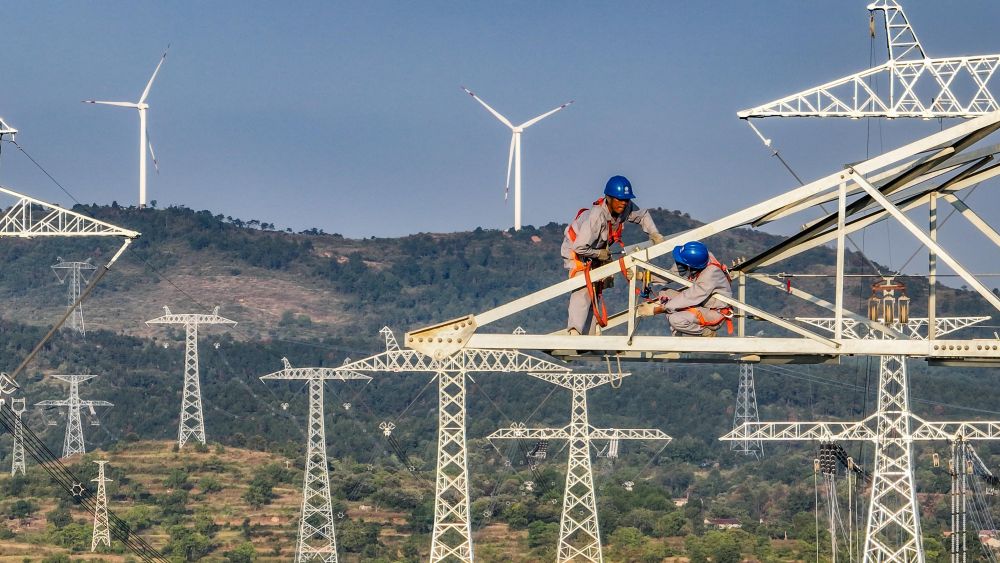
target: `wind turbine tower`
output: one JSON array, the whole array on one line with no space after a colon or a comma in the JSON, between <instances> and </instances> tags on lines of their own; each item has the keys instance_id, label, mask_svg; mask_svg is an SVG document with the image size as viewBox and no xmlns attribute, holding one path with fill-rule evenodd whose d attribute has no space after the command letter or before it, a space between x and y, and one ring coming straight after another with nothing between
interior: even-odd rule
<instances>
[{"instance_id":1,"label":"wind turbine tower","mask_svg":"<svg viewBox=\"0 0 1000 563\"><path fill-rule=\"evenodd\" d=\"M512 166L514 174L514 230L521 230L521 136L524 130L534 124L574 103L572 100L516 126L504 116L500 114L471 91L463 86L463 90L471 96L491 113L495 117L512 131L507 172L507 178L505 186L505 201L509 192L511 172Z\"/></svg>"},{"instance_id":2,"label":"wind turbine tower","mask_svg":"<svg viewBox=\"0 0 1000 563\"><path fill-rule=\"evenodd\" d=\"M146 101L148 97L153 83L167 55L167 51L165 51L155 69L140 97L138 102L130 102L87 100L82 101L86 103L131 108L138 110L139 116L139 198L138 205L143 209L146 205L146 155L147 146L155 167L157 163L152 146L148 139L147 118L146 113L150 106Z\"/></svg>"},{"instance_id":3,"label":"wind turbine tower","mask_svg":"<svg viewBox=\"0 0 1000 563\"><path fill-rule=\"evenodd\" d=\"M25 475L26 471L23 432L23 423L22 416L26 409L26 400L23 398L15 399L11 398L11 409L15 415L13 457L11 475L14 476L18 474Z\"/></svg>"},{"instance_id":4,"label":"wind turbine tower","mask_svg":"<svg viewBox=\"0 0 1000 563\"><path fill-rule=\"evenodd\" d=\"M172 314L167 306L164 306L165 315L145 322L149 324L177 324L184 325L186 334L186 346L182 402L178 434L178 445L182 448L189 439L193 438L202 444L206 444L206 439L200 385L197 339L199 325L215 325L219 324L235 326L236 322L219 316L219 307L215 307L212 314Z\"/></svg>"},{"instance_id":5,"label":"wind turbine tower","mask_svg":"<svg viewBox=\"0 0 1000 563\"><path fill-rule=\"evenodd\" d=\"M94 375L53 375L52 377L68 382L70 386L69 398L62 400L44 400L35 404L40 407L67 407L67 424L62 457L66 458L79 453L86 453L86 450L81 421L81 407L88 407L93 414L93 408L98 406L105 407L114 407L112 403L106 401L90 400L81 400L79 394L79 383L98 377Z\"/></svg>"},{"instance_id":6,"label":"wind turbine tower","mask_svg":"<svg viewBox=\"0 0 1000 563\"><path fill-rule=\"evenodd\" d=\"M61 257L57 257L57 263L51 267L60 283L67 286L68 305L72 307L79 299L82 285L88 283L90 273L97 269L89 260L79 262L65 262ZM73 310L69 320L69 328L85 336L85 328L83 316L82 303L80 303Z\"/></svg>"},{"instance_id":7,"label":"wind turbine tower","mask_svg":"<svg viewBox=\"0 0 1000 563\"><path fill-rule=\"evenodd\" d=\"M105 466L108 462L104 460L95 462L99 467L99 473L97 478L91 481L97 482L96 506L94 512L94 519L91 552L96 552L98 545L102 544L110 548L111 544L107 502L106 483L112 480L105 478Z\"/></svg>"},{"instance_id":8,"label":"wind turbine tower","mask_svg":"<svg viewBox=\"0 0 1000 563\"><path fill-rule=\"evenodd\" d=\"M561 519L557 558L558 563L577 561L603 562L591 458L591 440L610 440L609 451L617 449L618 440L663 440L669 442L671 437L657 429L601 429L590 426L586 394L588 390L609 383L613 383L630 374L547 373L531 373L532 376L568 389L572 391L571 423L563 428L527 428L521 423L515 423L511 428L496 430L487 439L503 439L568 440L570 448Z\"/></svg>"},{"instance_id":9,"label":"wind turbine tower","mask_svg":"<svg viewBox=\"0 0 1000 563\"><path fill-rule=\"evenodd\" d=\"M303 495L295 562L300 563L313 560L334 563L338 562L327 459L324 418L324 381L329 380L359 380L370 381L372 377L336 368L294 368L286 358L281 358L285 369L260 377L261 380L307 380L309 384L309 412L307 452L303 481Z\"/></svg>"}]
</instances>

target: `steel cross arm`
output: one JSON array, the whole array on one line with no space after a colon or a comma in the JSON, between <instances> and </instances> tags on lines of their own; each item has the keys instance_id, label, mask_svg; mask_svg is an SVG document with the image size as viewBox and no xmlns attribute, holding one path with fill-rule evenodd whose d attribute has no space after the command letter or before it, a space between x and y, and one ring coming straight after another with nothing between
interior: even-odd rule
<instances>
[{"instance_id":1,"label":"steel cross arm","mask_svg":"<svg viewBox=\"0 0 1000 563\"><path fill-rule=\"evenodd\" d=\"M67 406L71 404L78 404L84 407L100 406L105 407L112 407L115 405L107 401L99 400L82 400L75 402L68 399L63 400L46 400L35 403L36 406Z\"/></svg>"},{"instance_id":2,"label":"steel cross arm","mask_svg":"<svg viewBox=\"0 0 1000 563\"><path fill-rule=\"evenodd\" d=\"M811 440L826 442L852 440L861 440L874 441L877 437L877 433L869 426L869 422L875 422L878 415L872 415L859 422L747 422L721 437L720 441L742 441L747 440L780 441Z\"/></svg>"},{"instance_id":3,"label":"steel cross arm","mask_svg":"<svg viewBox=\"0 0 1000 563\"><path fill-rule=\"evenodd\" d=\"M912 433L912 440L992 440L1000 439L1000 421L962 421L934 422L924 420L914 415L910 415L915 424Z\"/></svg>"},{"instance_id":4,"label":"steel cross arm","mask_svg":"<svg viewBox=\"0 0 1000 563\"><path fill-rule=\"evenodd\" d=\"M848 172L855 181L874 199L880 204L902 225L957 273L985 299L1000 311L1000 299L988 289L938 244L929 237L897 208L880 192L872 186L862 177L850 168Z\"/></svg>"},{"instance_id":5,"label":"steel cross arm","mask_svg":"<svg viewBox=\"0 0 1000 563\"><path fill-rule=\"evenodd\" d=\"M476 372L549 372L564 373L571 370L567 367L517 351L502 349L498 350L490 349L464 348L461 353L438 360L412 349L398 350L390 350L345 364L338 369L359 372L430 372L453 371Z\"/></svg>"},{"instance_id":6,"label":"steel cross arm","mask_svg":"<svg viewBox=\"0 0 1000 563\"><path fill-rule=\"evenodd\" d=\"M663 440L667 442L673 440L670 436L658 429L619 429L611 428L605 429L590 427L589 437L593 440Z\"/></svg>"},{"instance_id":7,"label":"steel cross arm","mask_svg":"<svg viewBox=\"0 0 1000 563\"><path fill-rule=\"evenodd\" d=\"M843 340L837 348L810 340L798 338L760 338L738 337L714 338L685 338L668 336L580 335L517 335L478 333L469 338L469 345L477 348L492 349L576 350L597 352L620 356L622 360L629 359L655 359L659 353L711 353L731 355L803 355L810 356L895 355L939 359L994 360L1000 359L1000 342L993 340L938 340L931 342L916 340ZM343 368L359 371L372 371L350 364ZM662 359L680 359L675 357Z\"/></svg>"},{"instance_id":8,"label":"steel cross arm","mask_svg":"<svg viewBox=\"0 0 1000 563\"><path fill-rule=\"evenodd\" d=\"M986 85L1000 63L1000 55L979 56L924 59L909 61L890 61L873 68L828 82L822 85L736 113L741 119L771 117L906 117L930 118L947 117L971 117L1000 109ZM902 92L897 99L883 99L865 83L877 74L888 75L890 81L902 85ZM952 82L959 77L972 84L976 91L967 104L960 104L951 89ZM913 89L923 86L918 83L922 77L935 81L938 88L936 96L924 91L919 96ZM926 94L932 102L925 104L920 97Z\"/></svg>"},{"instance_id":9,"label":"steel cross arm","mask_svg":"<svg viewBox=\"0 0 1000 563\"><path fill-rule=\"evenodd\" d=\"M186 323L209 324L222 324L234 326L238 323L215 314L167 314L147 321L146 324L182 324Z\"/></svg>"},{"instance_id":10,"label":"steel cross arm","mask_svg":"<svg viewBox=\"0 0 1000 563\"><path fill-rule=\"evenodd\" d=\"M692 240L698 240L739 226L748 225L777 210L806 201L815 196L836 188L844 179L845 172L837 171L827 176L709 223L672 236L657 245L642 245L622 258L625 268L632 268L636 260L647 262L672 251L674 246ZM939 148L971 135L984 136L993 130L1000 119L1000 110L957 125L858 164L854 168L859 174L868 175L925 151L938 150L939 158L928 162L928 169L941 164L942 154L955 154L952 148L942 152ZM584 286L585 281L580 275L517 299L495 308L472 316L472 323L478 328L573 291ZM619 271L620 265L614 262L592 270L592 276L598 278L608 277ZM413 348L415 343L411 338L421 335L430 328L407 332L406 346ZM471 345L466 341L441 349L448 353L453 353L459 349ZM917 170L917 177L928 170ZM913 178L905 178L904 184Z\"/></svg>"},{"instance_id":11,"label":"steel cross arm","mask_svg":"<svg viewBox=\"0 0 1000 563\"><path fill-rule=\"evenodd\" d=\"M831 347L837 347L838 343L798 326L779 317L739 301L739 300L713 292L712 297L731 306L764 319L790 331L827 345ZM642 267L658 275L690 288L693 283L669 271L646 262L636 262Z\"/></svg>"},{"instance_id":12,"label":"steel cross arm","mask_svg":"<svg viewBox=\"0 0 1000 563\"><path fill-rule=\"evenodd\" d=\"M305 379L310 380L314 379L323 380L359 380L370 381L372 377L355 372L346 371L339 368L290 368L258 377L262 380L301 380Z\"/></svg>"},{"instance_id":13,"label":"steel cross arm","mask_svg":"<svg viewBox=\"0 0 1000 563\"><path fill-rule=\"evenodd\" d=\"M512 427L497 430L487 436L487 440L502 439L525 439L542 440L571 439L571 424L560 428L528 428L512 425Z\"/></svg>"},{"instance_id":14,"label":"steel cross arm","mask_svg":"<svg viewBox=\"0 0 1000 563\"><path fill-rule=\"evenodd\" d=\"M936 317L935 322L935 335L941 336L992 319L988 315L978 317ZM845 333L856 339L871 338L873 333L873 327L853 319L843 318ZM904 328L908 334L902 337L922 340L927 338L918 331L929 324L929 318L923 318L910 318ZM831 332L834 330L835 319L827 317L797 317L795 319ZM869 331L863 335L855 329L864 325Z\"/></svg>"},{"instance_id":15,"label":"steel cross arm","mask_svg":"<svg viewBox=\"0 0 1000 563\"><path fill-rule=\"evenodd\" d=\"M587 390L618 381L631 375L631 373L578 373L574 372L556 373L548 372L550 373L529 373L531 376L542 380L571 390L578 389L582 389Z\"/></svg>"},{"instance_id":16,"label":"steel cross arm","mask_svg":"<svg viewBox=\"0 0 1000 563\"><path fill-rule=\"evenodd\" d=\"M0 220L0 237L100 236L119 236L135 240L140 236L139 232L126 229L95 219L19 193L0 186L0 193L15 197L18 201L4 212Z\"/></svg>"}]
</instances>

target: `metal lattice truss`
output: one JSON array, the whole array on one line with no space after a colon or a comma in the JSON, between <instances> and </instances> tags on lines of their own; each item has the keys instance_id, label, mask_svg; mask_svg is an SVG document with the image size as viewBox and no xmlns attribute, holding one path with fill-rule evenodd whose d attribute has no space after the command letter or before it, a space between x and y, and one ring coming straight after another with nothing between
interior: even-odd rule
<instances>
[{"instance_id":1,"label":"metal lattice truss","mask_svg":"<svg viewBox=\"0 0 1000 563\"><path fill-rule=\"evenodd\" d=\"M97 487L96 504L94 512L94 522L93 526L91 552L95 552L100 544L110 548L111 542L110 529L108 515L108 502L106 490L106 483L112 480L105 477L105 465L109 462L103 461L94 461L99 467L98 477L92 480L98 483Z\"/></svg>"},{"instance_id":2,"label":"metal lattice truss","mask_svg":"<svg viewBox=\"0 0 1000 563\"><path fill-rule=\"evenodd\" d=\"M81 293L81 287L89 281L89 274L98 268L89 261L91 260L67 262L58 257L58 262L51 267L60 283L67 285L67 294L68 306L73 308L70 320L70 328L84 336L85 334L82 303L77 304Z\"/></svg>"},{"instance_id":3,"label":"metal lattice truss","mask_svg":"<svg viewBox=\"0 0 1000 563\"><path fill-rule=\"evenodd\" d=\"M384 335L387 351L345 364L341 369L357 372L378 373L436 373L438 380L438 437L434 523L430 558L431 562L456 560L466 562L473 561L466 438L466 373L480 372L538 372L561 373L570 371L566 367L516 351L465 349L458 354L436 359L414 350L400 349L392 332L387 326L379 332Z\"/></svg>"},{"instance_id":4,"label":"metal lattice truss","mask_svg":"<svg viewBox=\"0 0 1000 563\"><path fill-rule=\"evenodd\" d=\"M936 328L935 333L938 337L989 320L990 316L979 316L977 317L935 317ZM872 325L853 319L843 319L843 333L845 338L862 339L873 339L882 338L882 330L872 330ZM929 325L929 318L910 318L905 325L895 324L891 327L898 330L909 338L926 340L927 336L923 333ZM830 332L835 331L835 319L819 317L796 317L796 320L809 324Z\"/></svg>"},{"instance_id":5,"label":"metal lattice truss","mask_svg":"<svg viewBox=\"0 0 1000 563\"><path fill-rule=\"evenodd\" d=\"M345 381L356 380L371 381L369 376L336 368L311 367L295 369L286 358L281 358L285 369L260 377L261 381L274 380L307 380L309 384L309 411L306 461L303 478L303 497L299 525L295 562L316 561L334 563L338 561L327 457L324 417L324 381L329 380Z\"/></svg>"},{"instance_id":6,"label":"metal lattice truss","mask_svg":"<svg viewBox=\"0 0 1000 563\"><path fill-rule=\"evenodd\" d=\"M629 360L738 361L823 361L845 355L899 355L936 361L967 362L1000 361L1000 344L994 341L973 340L915 339L844 308L845 236L880 221L893 219L928 249L930 260L928 311L934 312L937 260L946 264L993 308L1000 309L1000 299L937 242L937 203L947 201L991 243L1000 247L1000 234L957 197L966 189L1000 174L1000 166L994 162L1000 146L984 144L1000 127L1000 111L962 123L876 157L853 165L712 222L673 235L657 245L646 243L630 247L621 260L591 270L592 280L615 275L623 267L631 272L628 308L612 316L606 328L597 335L544 334L502 334L482 332L487 325L584 287L583 275L569 279L487 311L407 333L404 345L442 362L463 356L470 349L541 349L565 358L614 356ZM746 302L743 288L737 298L714 296L743 315L750 315L782 330L768 334L792 334L777 337L685 338L639 334L635 287L646 271L683 286L691 284L653 261L670 254L674 246L740 227L757 227L779 219L793 217L806 211L812 215L800 232L730 269L742 288L746 278L785 289L784 284L757 271L832 242L838 255L833 297L820 297L796 288L787 294L835 312L833 336L820 335L813 326L787 319ZM851 319L894 336L893 340L854 339L844 333L844 319ZM929 210L928 230L922 229L906 214L925 205ZM813 220L820 205L833 203L838 210Z\"/></svg>"},{"instance_id":7,"label":"metal lattice truss","mask_svg":"<svg viewBox=\"0 0 1000 563\"><path fill-rule=\"evenodd\" d=\"M759 416L755 392L753 363L739 362L739 383L733 422L733 429L741 427L745 422L759 422ZM751 455L758 459L763 459L763 449L762 442L758 440L746 440L744 441L734 441L731 445L731 450L744 455Z\"/></svg>"},{"instance_id":8,"label":"metal lattice truss","mask_svg":"<svg viewBox=\"0 0 1000 563\"><path fill-rule=\"evenodd\" d=\"M0 140L2 140L4 135L9 135L12 139L18 132L18 130L12 127L5 122L1 116L0 119Z\"/></svg>"},{"instance_id":9,"label":"metal lattice truss","mask_svg":"<svg viewBox=\"0 0 1000 563\"><path fill-rule=\"evenodd\" d=\"M616 381L631 374L542 373L530 373L535 377L571 390L572 394L571 421L567 426L560 428L528 428L522 423L516 423L509 428L498 430L488 436L490 440L501 439L569 440L569 455L562 510L557 557L557 563L576 561L603 562L591 458L591 441L596 440L661 440L669 442L672 438L658 429L599 429L590 425L587 401L587 390Z\"/></svg>"},{"instance_id":10,"label":"metal lattice truss","mask_svg":"<svg viewBox=\"0 0 1000 563\"><path fill-rule=\"evenodd\" d=\"M12 461L11 475L14 476L18 474L25 475L26 473L24 443L23 424L22 416L26 408L26 399L22 398L16 399L11 398L11 409L16 416L13 436L14 438ZM2 404L3 399L0 399L0 404Z\"/></svg>"},{"instance_id":11,"label":"metal lattice truss","mask_svg":"<svg viewBox=\"0 0 1000 563\"><path fill-rule=\"evenodd\" d=\"M131 240L139 237L140 233L113 225L30 197L0 186L0 193L13 198L17 201L4 211L0 219L0 238L9 237L31 238L35 237L98 236L120 236Z\"/></svg>"},{"instance_id":12,"label":"metal lattice truss","mask_svg":"<svg viewBox=\"0 0 1000 563\"><path fill-rule=\"evenodd\" d=\"M186 337L184 377L181 409L178 433L178 445L182 448L189 439L193 438L202 444L206 444L206 438L200 384L197 342L199 325L223 325L236 326L236 322L219 316L219 307L215 307L212 314L172 314L168 307L164 306L165 315L145 322L148 324L184 324Z\"/></svg>"},{"instance_id":13,"label":"metal lattice truss","mask_svg":"<svg viewBox=\"0 0 1000 563\"><path fill-rule=\"evenodd\" d=\"M894 0L879 0L868 6L868 10L883 12L888 60L881 65L737 113L740 118L787 117L841 117L858 118L869 117L970 118L1000 109L989 89L989 82L1000 65L1000 55L930 58L926 56L901 6Z\"/></svg>"},{"instance_id":14,"label":"metal lattice truss","mask_svg":"<svg viewBox=\"0 0 1000 563\"><path fill-rule=\"evenodd\" d=\"M81 408L90 408L92 415L94 407L113 407L114 405L108 401L92 400L81 400L79 394L79 383L97 377L96 375L53 375L52 377L70 383L70 389L68 398L63 400L47 400L36 403L37 407L67 407L67 426L64 441L62 458L66 458L75 454L86 453L86 449L81 418Z\"/></svg>"}]
</instances>

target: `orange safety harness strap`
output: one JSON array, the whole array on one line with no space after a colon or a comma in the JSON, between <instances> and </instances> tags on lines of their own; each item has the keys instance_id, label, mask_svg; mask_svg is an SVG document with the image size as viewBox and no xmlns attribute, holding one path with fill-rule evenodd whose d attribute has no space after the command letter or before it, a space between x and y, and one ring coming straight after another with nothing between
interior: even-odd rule
<instances>
[{"instance_id":1,"label":"orange safety harness strap","mask_svg":"<svg viewBox=\"0 0 1000 563\"><path fill-rule=\"evenodd\" d=\"M581 261L574 252L570 252L574 265L569 274L570 279L580 272L584 273L587 291L590 297L594 317L599 326L605 327L608 321L608 317L602 293L604 288L604 281L592 282L590 271L595 260ZM615 229L612 221L608 221L607 227L608 231L608 247L616 243L625 248L622 238L623 223L619 223ZM571 242L576 242L577 234L573 226L573 222L589 209L581 208L567 229L567 235ZM618 261L622 275L628 278L623 256ZM604 201L603 196L593 203L593 206L603 205Z\"/></svg>"}]
</instances>

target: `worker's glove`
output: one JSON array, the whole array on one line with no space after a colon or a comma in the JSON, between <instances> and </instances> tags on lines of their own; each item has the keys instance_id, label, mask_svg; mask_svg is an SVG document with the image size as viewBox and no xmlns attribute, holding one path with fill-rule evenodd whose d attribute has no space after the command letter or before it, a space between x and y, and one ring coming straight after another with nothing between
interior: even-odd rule
<instances>
[{"instance_id":1,"label":"worker's glove","mask_svg":"<svg viewBox=\"0 0 1000 563\"><path fill-rule=\"evenodd\" d=\"M658 304L655 302L644 302L636 307L636 316L641 318L642 317L647 317L655 315L655 309Z\"/></svg>"},{"instance_id":2,"label":"worker's glove","mask_svg":"<svg viewBox=\"0 0 1000 563\"><path fill-rule=\"evenodd\" d=\"M657 244L662 243L665 239L661 234L657 232L652 232L654 233L649 234L649 239L653 244Z\"/></svg>"},{"instance_id":3,"label":"worker's glove","mask_svg":"<svg viewBox=\"0 0 1000 563\"><path fill-rule=\"evenodd\" d=\"M602 262L606 262L610 260L610 250L607 248L603 248L598 251L597 257L597 261L598 260Z\"/></svg>"}]
</instances>

